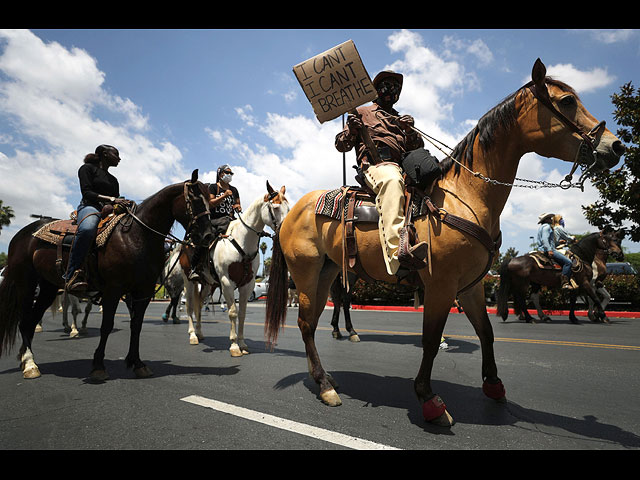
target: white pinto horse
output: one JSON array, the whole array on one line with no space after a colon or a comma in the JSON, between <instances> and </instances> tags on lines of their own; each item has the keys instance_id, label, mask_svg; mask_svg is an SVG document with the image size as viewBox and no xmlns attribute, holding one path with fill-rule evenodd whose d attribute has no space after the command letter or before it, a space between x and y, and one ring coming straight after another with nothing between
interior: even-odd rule
<instances>
[{"instance_id":1,"label":"white pinto horse","mask_svg":"<svg viewBox=\"0 0 640 480\"><path fill-rule=\"evenodd\" d=\"M210 252L209 266L214 268L213 276L219 280L222 293L228 306L228 314L230 322L230 352L235 358L249 353L244 337L244 324L248 299L255 287L255 276L260 264L258 252L261 237L269 235L262 231L268 225L275 233L290 209L283 185L279 191L274 190L267 180L267 194L258 198L230 224L225 235L220 238ZM185 294L189 325L190 344L196 344L204 338L202 334L200 314L204 300L211 294L211 286L185 280ZM234 300L234 292L237 288L239 292L238 305Z\"/></svg>"},{"instance_id":2,"label":"white pinto horse","mask_svg":"<svg viewBox=\"0 0 640 480\"><path fill-rule=\"evenodd\" d=\"M54 321L58 312L62 312L63 316L63 326L65 333L69 333L71 338L75 338L82 334L87 334L87 329L86 327L89 314L92 309L92 302L86 298L86 305L84 311L84 316L79 330L78 327L77 318L80 311L80 300L77 296L71 295L66 295L60 292L55 298L50 308L52 315ZM73 320L71 326L69 326L68 317L69 307L71 307L71 312ZM42 320L36 327L35 332L42 332Z\"/></svg>"},{"instance_id":3,"label":"white pinto horse","mask_svg":"<svg viewBox=\"0 0 640 480\"><path fill-rule=\"evenodd\" d=\"M166 292L169 296L170 300L169 304L165 312L162 316L163 321L166 323L171 316L174 325L180 323L177 312L181 295L184 289L185 283L182 273L182 269L179 263L181 244L177 243L172 249L163 269L162 277Z\"/></svg>"}]
</instances>

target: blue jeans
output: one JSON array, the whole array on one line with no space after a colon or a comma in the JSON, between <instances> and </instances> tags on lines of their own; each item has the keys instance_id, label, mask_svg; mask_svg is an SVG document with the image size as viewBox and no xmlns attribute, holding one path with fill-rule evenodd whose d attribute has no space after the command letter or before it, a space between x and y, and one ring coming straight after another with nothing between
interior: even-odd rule
<instances>
[{"instance_id":1,"label":"blue jeans","mask_svg":"<svg viewBox=\"0 0 640 480\"><path fill-rule=\"evenodd\" d=\"M553 250L552 258L558 263L562 266L562 274L569 278L571 277L571 271L572 261L568 258L560 253L556 250Z\"/></svg>"},{"instance_id":2,"label":"blue jeans","mask_svg":"<svg viewBox=\"0 0 640 480\"><path fill-rule=\"evenodd\" d=\"M78 229L73 243L65 279L70 279L74 272L81 267L90 248L95 239L100 218L100 211L93 207L85 205L81 203L77 209L77 215ZM98 215L90 215L94 213L98 213Z\"/></svg>"}]
</instances>

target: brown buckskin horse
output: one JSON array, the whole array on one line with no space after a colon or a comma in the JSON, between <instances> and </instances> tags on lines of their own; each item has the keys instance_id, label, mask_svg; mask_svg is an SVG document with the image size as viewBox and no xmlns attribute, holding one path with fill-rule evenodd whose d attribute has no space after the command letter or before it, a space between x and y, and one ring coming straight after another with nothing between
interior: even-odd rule
<instances>
[{"instance_id":1,"label":"brown buckskin horse","mask_svg":"<svg viewBox=\"0 0 640 480\"><path fill-rule=\"evenodd\" d=\"M147 377L153 374L140 359L139 339L146 309L155 292L155 286L164 265L164 241L176 219L184 228L193 244L207 248L213 238L209 212L209 193L205 185L197 180L197 170L194 170L191 181L167 186L138 205L136 211L125 216L113 230L105 246L97 249L97 273L88 277L102 296L103 312L100 341L93 358L92 380L103 381L108 378L104 364L106 343L114 324L114 318L119 299L128 293L132 300L130 346L125 361L128 368L132 368L137 377ZM32 342L36 325L53 301L59 288L65 286L56 264L57 247L31 235L53 218L34 222L21 229L10 242L5 280L0 285L0 355L8 351L15 341L18 327L23 338L18 358L21 362L24 378L38 378L40 371L33 358ZM62 265L66 266L68 259L68 249L64 252ZM34 303L34 291L39 283L40 291Z\"/></svg>"},{"instance_id":2,"label":"brown buckskin horse","mask_svg":"<svg viewBox=\"0 0 640 480\"><path fill-rule=\"evenodd\" d=\"M500 267L500 283L496 294L497 306L497 315L505 321L508 317L508 299L511 294L514 299L514 312L522 315L527 323L535 322L534 318L528 312L526 299L529 286L531 286L531 299L536 307L540 321L551 321L549 317L543 312L539 300L539 293L541 286L557 289L561 287L561 269L553 267L541 268L533 257L529 253L521 256L506 260ZM594 314L596 321L609 322L599 298L594 287L594 274L592 265L599 251L603 251L617 259L624 259L621 244L625 230L607 231L598 232L587 235L569 247L569 251L580 259L571 277L576 283L578 288L570 292L570 307L569 320L576 325L580 323L575 314L575 303L579 293L586 294L594 303Z\"/></svg>"},{"instance_id":3,"label":"brown buckskin horse","mask_svg":"<svg viewBox=\"0 0 640 480\"><path fill-rule=\"evenodd\" d=\"M482 227L487 237L494 241L500 237L500 216L510 193L520 159L527 151L569 162L592 163L595 155L599 168L609 168L617 163L625 149L622 143L587 111L572 88L563 83L546 77L546 68L538 58L532 70L532 80L482 117L475 128L457 145L452 155L458 162L454 169L450 158L441 163L445 173L430 197L439 214L414 220L420 239L429 240L427 222L431 230L432 269L424 268L418 272L425 289L422 338L423 358L414 386L425 420L448 427L454 423L443 401L432 390L430 376L447 317L457 295L480 340L483 358L482 365L483 390L489 397L505 402L504 387L498 377L493 348L493 332L487 312L481 280L497 252L476 237L452 226L446 214L453 214ZM310 374L318 385L321 400L331 406L341 405L341 401L334 388L335 382L322 366L314 338L319 317L325 306L331 284L341 268L343 258L341 222L315 214L316 199L324 192L314 191L302 197L287 216L274 243L265 322L265 339L273 346L286 317L287 267L297 287L300 301L298 323L305 346ZM375 279L393 283L397 280L386 273L376 225L363 223L356 226L358 252L365 271ZM484 176L502 183L485 182L469 171L471 168ZM581 153L585 142L592 144L585 158ZM585 131L596 137L587 142Z\"/></svg>"}]
</instances>

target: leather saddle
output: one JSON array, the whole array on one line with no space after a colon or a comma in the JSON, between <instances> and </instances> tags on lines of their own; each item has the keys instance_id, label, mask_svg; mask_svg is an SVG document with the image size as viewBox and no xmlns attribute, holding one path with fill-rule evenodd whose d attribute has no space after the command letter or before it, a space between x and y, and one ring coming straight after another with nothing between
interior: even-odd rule
<instances>
[{"instance_id":1,"label":"leather saddle","mask_svg":"<svg viewBox=\"0 0 640 480\"><path fill-rule=\"evenodd\" d=\"M62 253L64 249L70 249L78 229L77 216L77 210L70 214L70 219L55 220L44 225L32 235L57 247L56 267L61 276L63 272L62 265ZM108 239L110 234L118 223L118 221L124 214L115 214L111 205L105 206L100 214L101 218L98 226L95 243L98 248L103 247Z\"/></svg>"}]
</instances>

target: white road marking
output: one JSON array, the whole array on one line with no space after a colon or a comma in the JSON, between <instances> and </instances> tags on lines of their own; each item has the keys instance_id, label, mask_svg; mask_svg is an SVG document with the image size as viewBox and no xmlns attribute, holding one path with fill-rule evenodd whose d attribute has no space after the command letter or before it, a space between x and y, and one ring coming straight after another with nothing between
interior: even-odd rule
<instances>
[{"instance_id":1,"label":"white road marking","mask_svg":"<svg viewBox=\"0 0 640 480\"><path fill-rule=\"evenodd\" d=\"M296 422L218 401L195 395L191 395L183 398L180 400L187 402L247 419L285 430L293 432L335 444L358 450L399 450L399 449L320 428Z\"/></svg>"}]
</instances>

